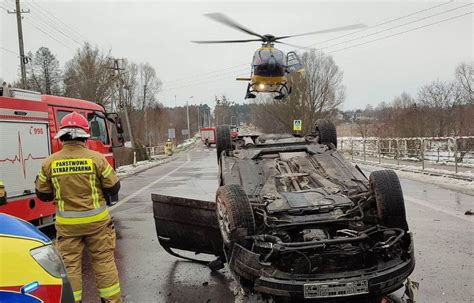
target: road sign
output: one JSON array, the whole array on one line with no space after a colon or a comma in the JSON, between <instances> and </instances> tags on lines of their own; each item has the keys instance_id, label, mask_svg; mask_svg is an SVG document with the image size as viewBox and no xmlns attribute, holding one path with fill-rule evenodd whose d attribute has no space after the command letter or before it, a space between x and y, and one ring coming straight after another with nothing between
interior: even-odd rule
<instances>
[{"instance_id":1,"label":"road sign","mask_svg":"<svg viewBox=\"0 0 474 303\"><path fill-rule=\"evenodd\" d=\"M175 133L175 129L173 128L169 128L168 131L168 138L170 139L174 139L176 138Z\"/></svg>"},{"instance_id":2,"label":"road sign","mask_svg":"<svg viewBox=\"0 0 474 303\"><path fill-rule=\"evenodd\" d=\"M182 129L182 135L188 135L189 133L188 129Z\"/></svg>"},{"instance_id":3,"label":"road sign","mask_svg":"<svg viewBox=\"0 0 474 303\"><path fill-rule=\"evenodd\" d=\"M293 123L293 130L296 131L301 131L302 129L302 120L294 120Z\"/></svg>"}]
</instances>

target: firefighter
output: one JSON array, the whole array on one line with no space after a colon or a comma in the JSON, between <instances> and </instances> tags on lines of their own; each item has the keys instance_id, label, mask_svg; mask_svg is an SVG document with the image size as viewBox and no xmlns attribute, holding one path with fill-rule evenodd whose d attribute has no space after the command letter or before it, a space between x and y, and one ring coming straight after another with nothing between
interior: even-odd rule
<instances>
[{"instance_id":1,"label":"firefighter","mask_svg":"<svg viewBox=\"0 0 474 303\"><path fill-rule=\"evenodd\" d=\"M114 253L116 238L113 222L106 204L106 197L116 195L120 188L120 183L113 169L102 154L86 149L85 142L90 136L88 122L81 114L74 112L65 116L61 121L60 129L56 136L63 144L63 149L51 155L44 161L35 182L36 194L41 201L55 201L56 209L56 223L57 239L56 244L66 266L67 273L73 289L75 301L80 303L82 299L82 253L85 247L91 255L92 266L96 276L96 285L102 302L122 302L118 273L115 264Z\"/></svg>"},{"instance_id":2,"label":"firefighter","mask_svg":"<svg viewBox=\"0 0 474 303\"><path fill-rule=\"evenodd\" d=\"M5 205L7 202L7 193L4 185L3 180L0 179L0 205Z\"/></svg>"}]
</instances>

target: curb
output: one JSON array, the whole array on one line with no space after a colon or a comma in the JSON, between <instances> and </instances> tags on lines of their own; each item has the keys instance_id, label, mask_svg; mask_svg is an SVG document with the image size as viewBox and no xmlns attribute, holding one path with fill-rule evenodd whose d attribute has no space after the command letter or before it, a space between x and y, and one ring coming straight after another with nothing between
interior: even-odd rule
<instances>
[{"instance_id":1,"label":"curb","mask_svg":"<svg viewBox=\"0 0 474 303\"><path fill-rule=\"evenodd\" d=\"M438 172L427 170L423 170L412 169L404 167L398 167L394 166L375 163L367 162L356 160L349 160L354 163L372 166L377 167L381 167L389 169L394 169L402 171L407 172L422 174L426 175L433 176L445 177L464 181L473 182L474 180L473 178L466 176L460 175L453 173L446 173Z\"/></svg>"}]
</instances>

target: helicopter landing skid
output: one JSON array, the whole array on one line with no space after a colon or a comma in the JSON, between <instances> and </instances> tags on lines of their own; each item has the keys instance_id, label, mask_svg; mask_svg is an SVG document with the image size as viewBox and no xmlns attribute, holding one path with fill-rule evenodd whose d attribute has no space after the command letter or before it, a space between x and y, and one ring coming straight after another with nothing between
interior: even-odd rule
<instances>
[{"instance_id":1,"label":"helicopter landing skid","mask_svg":"<svg viewBox=\"0 0 474 303\"><path fill-rule=\"evenodd\" d=\"M255 99L256 97L256 96L253 92L255 91L251 90L251 87L250 82L247 87L247 91L246 94L245 99Z\"/></svg>"},{"instance_id":2,"label":"helicopter landing skid","mask_svg":"<svg viewBox=\"0 0 474 303\"><path fill-rule=\"evenodd\" d=\"M275 100L282 100L286 98L287 96L291 94L291 87L289 87L288 88L287 83L283 83L280 88L280 89L277 93L279 94L274 97Z\"/></svg>"},{"instance_id":3,"label":"helicopter landing skid","mask_svg":"<svg viewBox=\"0 0 474 303\"><path fill-rule=\"evenodd\" d=\"M281 84L280 84L278 89L270 91L260 91L253 89L253 85L249 84L248 83L245 99L255 99L256 97L256 93L271 93L278 94L274 96L275 101L276 100L282 100L291 94L291 87L288 86L286 82Z\"/></svg>"}]
</instances>

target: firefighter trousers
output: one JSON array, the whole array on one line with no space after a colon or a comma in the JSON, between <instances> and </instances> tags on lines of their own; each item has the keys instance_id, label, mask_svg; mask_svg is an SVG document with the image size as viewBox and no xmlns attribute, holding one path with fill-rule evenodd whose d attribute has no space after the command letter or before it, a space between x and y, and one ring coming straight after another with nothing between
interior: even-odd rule
<instances>
[{"instance_id":1,"label":"firefighter trousers","mask_svg":"<svg viewBox=\"0 0 474 303\"><path fill-rule=\"evenodd\" d=\"M67 273L73 289L75 301L82 302L82 260L84 248L88 250L92 263L92 267L95 273L97 290L103 302L118 303L123 302L121 297L119 279L114 256L116 237L114 226L112 220L108 224L102 227L94 233L81 236L74 236L62 235L58 230L57 239L57 247L65 263Z\"/></svg>"}]
</instances>

